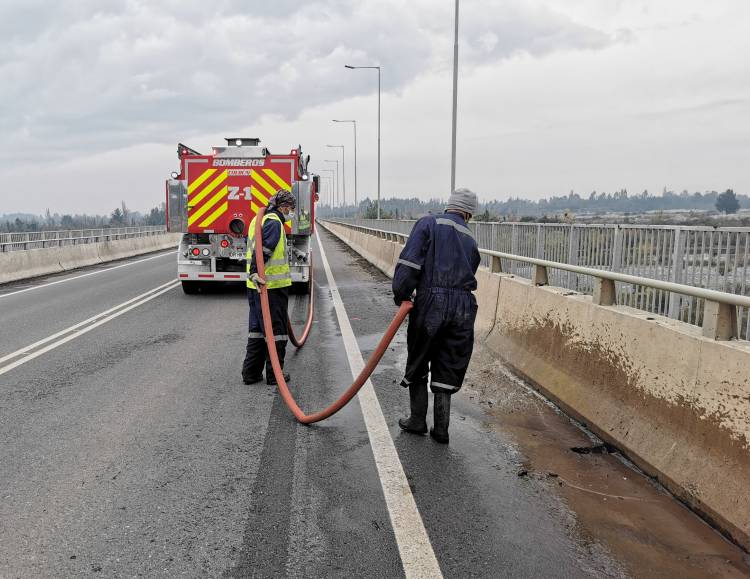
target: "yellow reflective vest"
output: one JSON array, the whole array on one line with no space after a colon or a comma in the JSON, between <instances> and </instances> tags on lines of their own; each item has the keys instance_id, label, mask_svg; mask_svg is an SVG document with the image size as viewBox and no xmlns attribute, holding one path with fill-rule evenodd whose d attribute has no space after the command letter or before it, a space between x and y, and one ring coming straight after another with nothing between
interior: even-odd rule
<instances>
[{"instance_id":1,"label":"yellow reflective vest","mask_svg":"<svg viewBox=\"0 0 750 579\"><path fill-rule=\"evenodd\" d=\"M270 257L265 263L265 274L264 278L267 283L267 289L275 289L292 286L290 268L287 255L286 238L282 220L274 213L264 214L263 223L270 219L277 221L280 225L281 229L279 240ZM250 278L250 269L255 247L255 232L257 217L251 221L248 237L246 261L246 269L248 277L246 287L257 290L255 283Z\"/></svg>"}]
</instances>

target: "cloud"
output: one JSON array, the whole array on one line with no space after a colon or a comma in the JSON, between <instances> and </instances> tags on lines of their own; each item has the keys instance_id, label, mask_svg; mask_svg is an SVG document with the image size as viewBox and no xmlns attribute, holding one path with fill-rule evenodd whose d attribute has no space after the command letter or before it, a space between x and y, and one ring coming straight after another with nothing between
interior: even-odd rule
<instances>
[{"instance_id":1,"label":"cloud","mask_svg":"<svg viewBox=\"0 0 750 579\"><path fill-rule=\"evenodd\" d=\"M345 71L343 64L382 64L384 91L401 91L417 77L445 67L452 57L452 13L447 5L437 9L433 0L418 0L407 3L396 0L369 1L315 0L309 2L275 1L261 5L238 0L221 0L208 4L194 0L170 0L158 3L134 0L84 0L75 3L9 0L0 7L0 103L0 152L17 163L42 158L62 163L72 155L93 154L146 142L165 143L222 128L228 130L270 114L295 119L308 108L344 98L373 93L377 84L371 71ZM602 48L612 41L607 35L543 7L529 8L520 0L505 3L501 11L492 0L467 0L462 30L462 66L472 67L523 52L538 56L558 50Z\"/></svg>"},{"instance_id":2,"label":"cloud","mask_svg":"<svg viewBox=\"0 0 750 579\"><path fill-rule=\"evenodd\" d=\"M348 195L353 185L352 127L329 122L333 118L357 118L359 198L375 195L377 176L376 74L370 70L345 71L343 64L382 64L382 195L445 196L449 180L454 3L429 0L277 0L273 2L170 0L76 0L3 0L0 4L0 196L0 211L110 212L123 198L133 209L147 210L163 199L163 180L176 166L175 146L178 140L203 151L230 135L259 136L275 152L300 143L313 157L314 171L325 169L334 154L325 143L346 144ZM745 160L750 153L746 131L750 90L750 37L745 33L750 7L746 0L565 0L461 0L458 153L458 181L477 190L485 199L621 189L660 191L664 185L677 190L731 187L745 192L750 186Z\"/></svg>"}]
</instances>

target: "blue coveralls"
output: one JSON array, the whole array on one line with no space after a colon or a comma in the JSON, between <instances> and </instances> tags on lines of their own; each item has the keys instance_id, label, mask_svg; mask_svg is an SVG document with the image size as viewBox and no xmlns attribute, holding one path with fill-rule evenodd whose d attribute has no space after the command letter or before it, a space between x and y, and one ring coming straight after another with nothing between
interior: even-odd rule
<instances>
[{"instance_id":1,"label":"blue coveralls","mask_svg":"<svg viewBox=\"0 0 750 579\"><path fill-rule=\"evenodd\" d=\"M408 299L416 288L416 296L408 324L407 338L408 354L405 376L401 384L406 388L412 384L426 383L431 373L431 391L452 394L460 390L473 350L474 326L477 310L476 298L472 292L477 289L476 272L480 263L480 256L474 239L462 216L454 213L445 213L441 215L424 217L417 221L400 256L395 271L392 286L396 303Z\"/></svg>"},{"instance_id":2,"label":"blue coveralls","mask_svg":"<svg viewBox=\"0 0 750 579\"><path fill-rule=\"evenodd\" d=\"M245 379L254 379L261 375L265 363L267 377L272 376L273 372L265 341L260 295L259 291L248 288L247 293L249 305L249 331L245 357L242 374ZM288 304L289 288L268 289L269 306L276 347L280 362L283 369L288 336ZM262 233L262 242L264 263L267 263L283 232L283 227L277 220L269 219L263 224ZM254 251L250 266L250 273L257 273L257 265ZM282 222L286 219L282 213L275 209L268 209L269 213L274 212L279 216Z\"/></svg>"}]
</instances>

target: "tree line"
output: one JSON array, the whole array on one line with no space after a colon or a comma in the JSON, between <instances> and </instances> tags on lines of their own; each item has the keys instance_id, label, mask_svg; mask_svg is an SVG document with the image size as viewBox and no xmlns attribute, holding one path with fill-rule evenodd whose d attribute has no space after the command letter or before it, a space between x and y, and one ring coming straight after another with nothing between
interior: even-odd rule
<instances>
[{"instance_id":1,"label":"tree line","mask_svg":"<svg viewBox=\"0 0 750 579\"><path fill-rule=\"evenodd\" d=\"M166 225L166 212L164 202L145 213L130 210L124 201L108 215L66 214L53 213L48 209L41 215L23 213L7 214L0 217L0 232L17 232L63 230L90 229Z\"/></svg>"},{"instance_id":2,"label":"tree line","mask_svg":"<svg viewBox=\"0 0 750 579\"><path fill-rule=\"evenodd\" d=\"M564 219L568 215L612 213L635 214L650 212L675 210L696 211L717 211L727 214L734 214L741 208L750 208L750 196L737 194L730 188L723 192L711 191L690 193L686 190L679 193L665 190L659 195L650 194L647 190L634 195L624 189L611 193L593 191L583 196L571 191L568 195L532 200L515 197L480 204L480 213L474 219L493 221L525 219L539 221ZM414 219L426 214L443 211L446 199L394 198L381 200L381 218ZM377 214L377 202L368 198L360 203L358 213L366 218L375 218ZM354 216L357 212L354 206L334 209L323 206L318 214L327 215Z\"/></svg>"},{"instance_id":3,"label":"tree line","mask_svg":"<svg viewBox=\"0 0 750 579\"><path fill-rule=\"evenodd\" d=\"M549 221L566 221L577 215L613 212L627 214L674 210L697 211L718 211L725 214L732 214L743 208L750 208L750 196L737 194L730 188L721 193L716 191L676 193L665 189L661 195L652 195L647 190L632 196L625 188L614 193L592 192L584 197L572 191L566 196L554 196L537 200L531 200L514 197L480 204L480 212L474 219L481 221L501 221L512 220L544 222ZM7 214L0 217L0 232L9 232L80 229L164 225L166 221L166 211L164 202L145 213L130 210L124 201L108 215L66 214L51 213L48 208L43 215L23 214ZM381 201L381 217L385 219L415 219L425 214L442 212L445 206L445 200L437 198L423 200L416 197L406 198L393 197ZM318 207L318 215L324 217L333 215L351 217L358 215L372 220L377 217L377 202L367 198L359 204L359 212L354 205L335 209L325 206Z\"/></svg>"}]
</instances>

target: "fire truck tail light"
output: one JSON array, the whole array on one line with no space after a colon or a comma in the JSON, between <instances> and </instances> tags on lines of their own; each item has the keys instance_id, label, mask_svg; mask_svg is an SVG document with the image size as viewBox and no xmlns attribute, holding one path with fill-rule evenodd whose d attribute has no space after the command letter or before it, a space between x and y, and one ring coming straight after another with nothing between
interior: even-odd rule
<instances>
[{"instance_id":1,"label":"fire truck tail light","mask_svg":"<svg viewBox=\"0 0 750 579\"><path fill-rule=\"evenodd\" d=\"M198 248L194 248L192 249L192 253L195 257L196 256L200 255L200 249Z\"/></svg>"},{"instance_id":2,"label":"fire truck tail light","mask_svg":"<svg viewBox=\"0 0 750 579\"><path fill-rule=\"evenodd\" d=\"M202 255L204 256L208 256L210 253L209 249L205 248L202 251Z\"/></svg>"},{"instance_id":3,"label":"fire truck tail light","mask_svg":"<svg viewBox=\"0 0 750 579\"><path fill-rule=\"evenodd\" d=\"M220 244L222 248L227 248L229 245L229 241L225 239L223 240L221 240Z\"/></svg>"}]
</instances>

